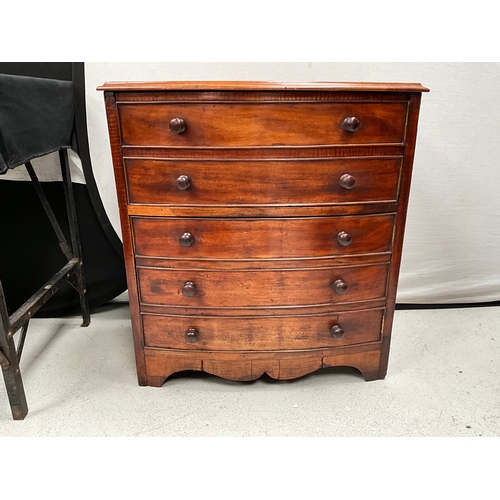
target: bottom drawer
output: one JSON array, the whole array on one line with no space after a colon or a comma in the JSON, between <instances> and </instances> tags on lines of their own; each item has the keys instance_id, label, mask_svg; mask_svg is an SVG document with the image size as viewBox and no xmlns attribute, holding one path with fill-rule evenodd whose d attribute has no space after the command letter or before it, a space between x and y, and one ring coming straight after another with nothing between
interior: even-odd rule
<instances>
[{"instance_id":1,"label":"bottom drawer","mask_svg":"<svg viewBox=\"0 0 500 500\"><path fill-rule=\"evenodd\" d=\"M381 337L382 321L384 309L372 309L359 311L312 315L277 317L222 317L176 316L143 314L144 341L147 347L182 349L235 350L288 350L326 348L379 341Z\"/></svg>"}]
</instances>

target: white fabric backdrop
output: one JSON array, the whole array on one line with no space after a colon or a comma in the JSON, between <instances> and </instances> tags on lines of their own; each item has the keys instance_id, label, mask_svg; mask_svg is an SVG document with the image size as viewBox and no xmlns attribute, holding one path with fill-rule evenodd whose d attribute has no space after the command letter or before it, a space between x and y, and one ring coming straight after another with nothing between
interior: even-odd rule
<instances>
[{"instance_id":1,"label":"white fabric backdrop","mask_svg":"<svg viewBox=\"0 0 500 500\"><path fill-rule=\"evenodd\" d=\"M94 172L106 210L115 229L120 235L119 220L103 97L95 88L106 81L183 80L260 80L283 81L356 81L419 82L432 91L423 95L412 186L398 293L398 303L464 303L500 300L500 98L498 92L500 81L500 63L85 63L89 142Z\"/></svg>"}]
</instances>

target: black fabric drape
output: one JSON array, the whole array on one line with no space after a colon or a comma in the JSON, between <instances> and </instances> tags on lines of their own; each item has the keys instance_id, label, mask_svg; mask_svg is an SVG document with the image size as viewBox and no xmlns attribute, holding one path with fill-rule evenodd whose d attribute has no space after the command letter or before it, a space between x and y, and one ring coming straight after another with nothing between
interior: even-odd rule
<instances>
[{"instance_id":1,"label":"black fabric drape","mask_svg":"<svg viewBox=\"0 0 500 500\"><path fill-rule=\"evenodd\" d=\"M0 74L0 174L5 174L8 170L22 165L32 159L69 147L80 154L77 144L83 144L84 159L90 159L84 138L75 126L75 114L79 114L73 98L76 87L73 82L46 78ZM57 239L35 191L31 181L10 181L0 175L0 271L0 275L10 313L14 311L65 264L65 258L60 250ZM126 290L125 270L122 250L108 236L102 225L103 213L99 216L86 184L73 184L89 303L91 309L102 305ZM78 294L69 285L65 285L38 311L37 316L55 317L79 312L80 307ZM43 189L65 235L69 237L66 209L62 181L43 182ZM46 63L43 68L48 74L51 63ZM92 173L89 162L86 177ZM0 63L0 71L6 66Z\"/></svg>"},{"instance_id":2,"label":"black fabric drape","mask_svg":"<svg viewBox=\"0 0 500 500\"><path fill-rule=\"evenodd\" d=\"M66 81L0 74L0 174L5 174L8 170L23 164L30 160L62 149L69 148L76 150L76 142L73 137L74 121L73 83Z\"/></svg>"}]
</instances>

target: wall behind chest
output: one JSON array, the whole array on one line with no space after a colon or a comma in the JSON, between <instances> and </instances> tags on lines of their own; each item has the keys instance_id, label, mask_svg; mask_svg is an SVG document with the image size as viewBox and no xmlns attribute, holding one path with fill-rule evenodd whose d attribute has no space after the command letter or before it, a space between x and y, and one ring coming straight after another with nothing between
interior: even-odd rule
<instances>
[{"instance_id":1,"label":"wall behind chest","mask_svg":"<svg viewBox=\"0 0 500 500\"><path fill-rule=\"evenodd\" d=\"M119 222L108 136L102 93L94 89L106 81L213 80L328 81L356 81L419 82L432 90L423 96L398 296L398 303L465 303L500 300L500 260L497 256L500 245L500 177L498 173L500 153L500 98L496 95L500 76L500 64L482 63L85 63L89 137L92 160L102 199L114 227L119 232Z\"/></svg>"}]
</instances>

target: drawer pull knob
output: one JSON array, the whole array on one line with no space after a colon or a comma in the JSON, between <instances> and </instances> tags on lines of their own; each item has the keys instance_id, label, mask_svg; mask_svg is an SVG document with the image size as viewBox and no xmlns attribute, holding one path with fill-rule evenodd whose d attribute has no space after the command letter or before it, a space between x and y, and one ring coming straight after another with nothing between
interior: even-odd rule
<instances>
[{"instance_id":1,"label":"drawer pull knob","mask_svg":"<svg viewBox=\"0 0 500 500\"><path fill-rule=\"evenodd\" d=\"M351 244L352 240L352 239L351 235L344 231L342 231L338 233L337 237L337 241L343 246L348 246Z\"/></svg>"},{"instance_id":2,"label":"drawer pull knob","mask_svg":"<svg viewBox=\"0 0 500 500\"><path fill-rule=\"evenodd\" d=\"M355 179L352 175L348 174L343 174L340 178L340 184L344 189L348 189L348 190L353 188L355 184Z\"/></svg>"},{"instance_id":3,"label":"drawer pull knob","mask_svg":"<svg viewBox=\"0 0 500 500\"><path fill-rule=\"evenodd\" d=\"M351 117L346 117L342 122L342 127L345 131L350 132L354 132L358 129L360 125L360 119L354 116L349 116Z\"/></svg>"},{"instance_id":4,"label":"drawer pull knob","mask_svg":"<svg viewBox=\"0 0 500 500\"><path fill-rule=\"evenodd\" d=\"M189 328L185 333L185 339L187 343L194 343L198 340L199 334L198 330L194 328Z\"/></svg>"},{"instance_id":5,"label":"drawer pull knob","mask_svg":"<svg viewBox=\"0 0 500 500\"><path fill-rule=\"evenodd\" d=\"M176 183L177 187L181 190L185 190L189 188L191 186L191 182L190 178L186 175L181 175L177 178Z\"/></svg>"},{"instance_id":6,"label":"drawer pull knob","mask_svg":"<svg viewBox=\"0 0 500 500\"><path fill-rule=\"evenodd\" d=\"M340 339L344 337L345 333L343 329L338 325L336 324L337 325L332 326L330 330L331 335L335 338L338 339Z\"/></svg>"},{"instance_id":7,"label":"drawer pull knob","mask_svg":"<svg viewBox=\"0 0 500 500\"><path fill-rule=\"evenodd\" d=\"M347 292L348 286L342 279L339 279L335 281L333 285L334 290L339 294L343 295L344 294Z\"/></svg>"},{"instance_id":8,"label":"drawer pull knob","mask_svg":"<svg viewBox=\"0 0 500 500\"><path fill-rule=\"evenodd\" d=\"M185 120L181 118L174 118L170 121L169 125L170 131L176 134L178 134L183 133L186 129L187 128L187 124Z\"/></svg>"},{"instance_id":9,"label":"drawer pull knob","mask_svg":"<svg viewBox=\"0 0 500 500\"><path fill-rule=\"evenodd\" d=\"M187 297L191 297L195 295L197 289L195 285L192 281L186 281L182 289L182 291L183 295Z\"/></svg>"},{"instance_id":10,"label":"drawer pull knob","mask_svg":"<svg viewBox=\"0 0 500 500\"><path fill-rule=\"evenodd\" d=\"M192 245L194 241L194 236L189 232L185 232L184 235L183 233L179 239L179 241L180 245L184 247L188 247Z\"/></svg>"}]
</instances>

